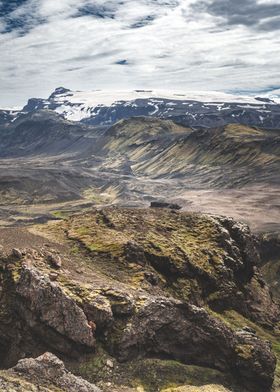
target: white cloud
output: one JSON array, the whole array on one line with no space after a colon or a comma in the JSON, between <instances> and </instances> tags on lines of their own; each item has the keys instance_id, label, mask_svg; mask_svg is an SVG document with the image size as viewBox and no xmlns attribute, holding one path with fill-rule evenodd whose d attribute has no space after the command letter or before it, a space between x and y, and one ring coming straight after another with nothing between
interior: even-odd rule
<instances>
[{"instance_id":1,"label":"white cloud","mask_svg":"<svg viewBox=\"0 0 280 392\"><path fill-rule=\"evenodd\" d=\"M30 18L31 31L19 37L16 30L0 35L1 55L0 71L1 77L1 98L0 102L1 106L24 104L28 97L39 96L46 96L59 85L75 89L87 89L104 88L109 89L162 88L176 90L260 90L279 85L279 41L277 31L258 31L239 25L221 26L217 17L206 13L195 13L190 5L196 1L184 0L116 0L112 1L62 0L31 0L15 11L15 15L28 14ZM108 17L102 18L98 13L91 15L98 9ZM4 21L0 19L0 27L3 31ZM79 9L82 16L77 17Z\"/></svg>"}]
</instances>

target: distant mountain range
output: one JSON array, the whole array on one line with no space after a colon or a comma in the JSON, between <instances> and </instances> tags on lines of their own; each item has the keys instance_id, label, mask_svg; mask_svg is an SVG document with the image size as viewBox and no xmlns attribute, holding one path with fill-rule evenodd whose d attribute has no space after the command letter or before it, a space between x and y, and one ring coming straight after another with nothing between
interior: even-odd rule
<instances>
[{"instance_id":1,"label":"distant mountain range","mask_svg":"<svg viewBox=\"0 0 280 392\"><path fill-rule=\"evenodd\" d=\"M172 120L185 126L211 128L232 123L236 123L267 128L279 128L280 120L280 98L241 96L215 92L176 92L172 93L162 90L107 91L99 90L87 92L74 91L59 86L48 99L36 98L31 98L21 111L6 110L0 110L0 123L10 122L23 113L28 113L43 109L53 110L68 120L81 122L92 125L111 125L120 120L136 116L146 116Z\"/></svg>"},{"instance_id":2,"label":"distant mountain range","mask_svg":"<svg viewBox=\"0 0 280 392\"><path fill-rule=\"evenodd\" d=\"M119 204L127 206L142 206L156 200L166 200L176 202L185 207L221 213L231 214L250 222L250 216L257 217L254 223L256 228L263 228L273 230L279 228L279 180L280 146L279 130L244 126L239 124L234 124L208 129L195 129L183 126L170 120L139 116L122 120L111 126L96 126L67 120L54 111L45 109L23 114L9 123L0 125L0 221L1 219L1 206L11 206L12 210L18 205L65 203L66 202L101 204ZM7 214L12 217L10 209Z\"/></svg>"}]
</instances>

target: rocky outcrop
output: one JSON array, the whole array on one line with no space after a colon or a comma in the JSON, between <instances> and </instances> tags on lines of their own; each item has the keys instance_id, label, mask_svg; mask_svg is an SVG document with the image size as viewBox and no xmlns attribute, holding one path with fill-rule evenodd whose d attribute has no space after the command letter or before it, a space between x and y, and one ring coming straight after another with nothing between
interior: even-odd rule
<instances>
[{"instance_id":1,"label":"rocky outcrop","mask_svg":"<svg viewBox=\"0 0 280 392\"><path fill-rule=\"evenodd\" d=\"M269 290L260 273L260 258L256 246L256 240L246 225L225 217L186 214L164 209L137 210L109 208L83 216L88 225L86 229L81 228L82 222L78 215L70 221L68 233L70 238L78 240L90 250L96 253L95 257L106 258L113 257L119 265L124 262L128 264L135 263L139 265L139 270L146 278L141 285L147 288L151 286L161 286L160 282L165 282L164 291L168 290L179 299L183 298L198 306L209 305L213 310L221 312L227 309L234 309L246 317L267 327L272 328L280 319L279 307L274 303ZM110 242L114 237L114 245Z\"/></svg>"},{"instance_id":2,"label":"rocky outcrop","mask_svg":"<svg viewBox=\"0 0 280 392\"><path fill-rule=\"evenodd\" d=\"M240 222L236 222L232 219L223 217L217 218L213 218L220 223L221 232L219 245L228 253L225 258L225 265L232 275L233 280L228 277L226 281L221 281L221 296L210 295L210 305L219 310L232 307L245 316L269 328L273 328L274 324L278 322L280 318L279 306L273 300L270 289L264 280L260 271L261 261L257 246L257 240L250 230L248 226ZM233 289L232 283L236 286Z\"/></svg>"},{"instance_id":3,"label":"rocky outcrop","mask_svg":"<svg viewBox=\"0 0 280 392\"><path fill-rule=\"evenodd\" d=\"M217 369L235 374L243 386L255 391L267 391L271 388L276 361L268 343L262 341L253 333L241 330L235 333L222 323L209 315L206 310L184 303L165 298L156 298L147 302L135 315L126 326L118 344L115 348L116 354L121 360L128 360L142 355L155 356L162 356L176 359L185 363L192 363L198 365L211 366Z\"/></svg>"},{"instance_id":4,"label":"rocky outcrop","mask_svg":"<svg viewBox=\"0 0 280 392\"><path fill-rule=\"evenodd\" d=\"M259 238L258 247L260 252L261 260L261 269L263 276L265 280L269 285L273 295L276 300L280 303L280 234L276 232L260 236Z\"/></svg>"},{"instance_id":5,"label":"rocky outcrop","mask_svg":"<svg viewBox=\"0 0 280 392\"><path fill-rule=\"evenodd\" d=\"M0 299L0 328L1 344L0 366L12 366L19 359L28 355L36 356L49 349L56 353L64 354L70 357L77 357L81 351L88 352L93 352L95 348L95 331L81 307L63 291L57 282L50 281L49 275L54 272L41 271L29 264L35 263L37 258L31 260L31 254L26 254L24 249L25 257L20 260L13 255L1 260L0 281L1 292Z\"/></svg>"},{"instance_id":6,"label":"rocky outcrop","mask_svg":"<svg viewBox=\"0 0 280 392\"><path fill-rule=\"evenodd\" d=\"M0 372L0 387L2 391L11 392L50 392L54 391L77 392L101 392L99 388L83 379L75 376L68 371L66 369L63 362L54 355L48 352L35 359L29 358L20 360L17 365L8 371L4 372Z\"/></svg>"},{"instance_id":7,"label":"rocky outcrop","mask_svg":"<svg viewBox=\"0 0 280 392\"><path fill-rule=\"evenodd\" d=\"M259 255L255 246L255 240L247 227L228 218L182 213L167 209L136 210L132 209L108 208L75 216L57 226L78 246L78 258L71 260L52 249L34 250L19 249L11 254L2 256L1 263L0 361L4 367L25 357L36 357L49 350L76 363L81 363L82 374L92 381L91 374L86 372L85 368L93 369L92 365L83 366L83 362L97 355L101 345L107 356L105 363L113 364L113 368L106 365L107 370L118 372L118 367L149 358L172 360L184 366L194 366L211 369L224 375L227 380L225 387L238 383L238 391L267 392L271 390L276 362L270 343L260 338L252 328L232 325L228 322L225 312L235 310L238 315L251 323L256 322L260 331L264 326L273 330L279 320L279 310L272 298L259 270ZM60 268L50 261L50 254L59 255ZM85 260L82 271L77 266L83 256ZM28 367L38 369L31 358ZM212 377L208 384L215 382Z\"/></svg>"},{"instance_id":8,"label":"rocky outcrop","mask_svg":"<svg viewBox=\"0 0 280 392\"><path fill-rule=\"evenodd\" d=\"M22 268L18 282L16 284L16 289L18 310L28 325L32 328L36 327L36 324L42 324L52 329L62 336L79 345L82 345L91 349L95 347L95 341L92 330L83 311L72 299L65 295L58 285L50 281L48 277L41 274L33 268Z\"/></svg>"},{"instance_id":9,"label":"rocky outcrop","mask_svg":"<svg viewBox=\"0 0 280 392\"><path fill-rule=\"evenodd\" d=\"M150 205L151 208L166 208L175 210L179 210L183 208L182 207L175 203L171 203L159 201L152 201Z\"/></svg>"}]
</instances>

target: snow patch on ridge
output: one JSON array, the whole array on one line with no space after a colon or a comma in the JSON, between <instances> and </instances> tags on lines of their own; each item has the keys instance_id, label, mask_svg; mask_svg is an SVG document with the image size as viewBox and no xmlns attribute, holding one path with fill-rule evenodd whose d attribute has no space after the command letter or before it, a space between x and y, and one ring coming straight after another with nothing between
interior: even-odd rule
<instances>
[{"instance_id":1,"label":"snow patch on ridge","mask_svg":"<svg viewBox=\"0 0 280 392\"><path fill-rule=\"evenodd\" d=\"M50 96L50 100L57 105L55 111L69 120L75 121L79 121L96 115L96 108L109 107L113 106L119 103L123 103L125 107L134 106L137 99L149 99L154 103L158 103L162 100L180 101L187 105L188 103L183 101L196 101L210 105L217 106L217 110L224 110L223 103L236 103L248 105L247 108L253 107L249 105L257 105L262 106L259 100L251 96L229 94L221 92L197 91L179 91L171 92L167 90L136 90L130 91L94 90L85 92L81 91L73 91L63 88L59 88ZM176 106L176 102L169 102L166 106ZM155 110L152 114L154 115L159 109L155 104ZM276 104L271 101L271 104Z\"/></svg>"}]
</instances>

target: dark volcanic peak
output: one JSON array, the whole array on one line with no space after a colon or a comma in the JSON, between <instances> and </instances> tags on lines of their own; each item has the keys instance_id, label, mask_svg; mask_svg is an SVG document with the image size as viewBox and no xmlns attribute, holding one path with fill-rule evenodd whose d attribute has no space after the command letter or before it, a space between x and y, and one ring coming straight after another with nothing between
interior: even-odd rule
<instances>
[{"instance_id":1,"label":"dark volcanic peak","mask_svg":"<svg viewBox=\"0 0 280 392\"><path fill-rule=\"evenodd\" d=\"M63 87L60 87L56 88L54 92L50 95L49 99L53 99L54 98L58 95L65 94L71 92L71 90Z\"/></svg>"}]
</instances>

